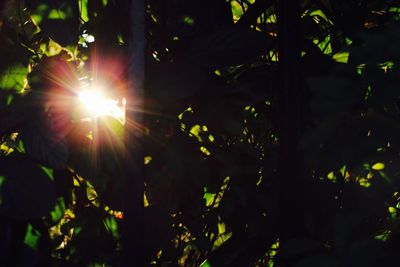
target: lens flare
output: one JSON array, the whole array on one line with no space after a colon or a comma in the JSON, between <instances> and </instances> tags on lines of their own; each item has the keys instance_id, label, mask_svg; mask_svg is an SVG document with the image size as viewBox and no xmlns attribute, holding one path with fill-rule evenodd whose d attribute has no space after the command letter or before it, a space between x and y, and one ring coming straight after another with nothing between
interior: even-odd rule
<instances>
[{"instance_id":1,"label":"lens flare","mask_svg":"<svg viewBox=\"0 0 400 267\"><path fill-rule=\"evenodd\" d=\"M107 114L107 110L114 106L114 101L107 100L101 92L94 90L86 90L81 92L80 91L79 97L81 101L85 107L87 111L89 111L91 115L95 116L99 116Z\"/></svg>"},{"instance_id":2,"label":"lens flare","mask_svg":"<svg viewBox=\"0 0 400 267\"><path fill-rule=\"evenodd\" d=\"M119 120L124 124L125 118L125 114L124 101L122 101L122 106L118 104L117 100L107 98L102 92L101 90L97 89L88 89L86 90L82 90L79 94L79 98L84 108L89 114L92 117L98 117L106 115L111 116Z\"/></svg>"}]
</instances>

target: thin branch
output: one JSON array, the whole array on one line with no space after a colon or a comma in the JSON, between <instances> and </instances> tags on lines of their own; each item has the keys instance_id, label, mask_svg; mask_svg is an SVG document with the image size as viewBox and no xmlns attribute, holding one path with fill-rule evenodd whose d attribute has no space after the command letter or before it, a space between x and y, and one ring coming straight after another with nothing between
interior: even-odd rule
<instances>
[{"instance_id":1,"label":"thin branch","mask_svg":"<svg viewBox=\"0 0 400 267\"><path fill-rule=\"evenodd\" d=\"M257 21L258 17L260 17L262 13L266 11L268 7L272 5L273 1L269 0L257 0L254 4L250 5L247 10L242 16L237 23L238 25L243 26L249 26L255 24Z\"/></svg>"}]
</instances>

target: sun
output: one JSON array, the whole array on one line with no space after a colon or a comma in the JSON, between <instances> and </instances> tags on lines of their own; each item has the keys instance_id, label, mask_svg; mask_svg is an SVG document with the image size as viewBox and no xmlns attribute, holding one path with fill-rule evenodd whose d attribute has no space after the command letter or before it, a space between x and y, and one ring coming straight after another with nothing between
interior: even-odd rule
<instances>
[{"instance_id":1,"label":"sun","mask_svg":"<svg viewBox=\"0 0 400 267\"><path fill-rule=\"evenodd\" d=\"M105 97L100 91L91 89L89 90L85 90L79 93L79 98L81 102L87 111L93 116L100 116L105 114L111 103Z\"/></svg>"},{"instance_id":2,"label":"sun","mask_svg":"<svg viewBox=\"0 0 400 267\"><path fill-rule=\"evenodd\" d=\"M125 110L124 106L126 101L122 101L122 105L118 103L118 101L113 99L107 98L101 89L93 88L83 90L78 94L80 102L90 117L98 117L107 115L115 118L123 122L125 118Z\"/></svg>"}]
</instances>

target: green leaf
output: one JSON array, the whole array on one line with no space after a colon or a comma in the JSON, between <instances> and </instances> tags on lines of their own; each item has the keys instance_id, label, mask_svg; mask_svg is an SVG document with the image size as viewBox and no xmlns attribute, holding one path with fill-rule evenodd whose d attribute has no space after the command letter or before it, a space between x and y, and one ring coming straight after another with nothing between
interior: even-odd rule
<instances>
[{"instance_id":1,"label":"green leaf","mask_svg":"<svg viewBox=\"0 0 400 267\"><path fill-rule=\"evenodd\" d=\"M341 53L337 53L332 56L333 60L340 63L347 63L348 61L349 56L349 52L339 52Z\"/></svg>"},{"instance_id":2,"label":"green leaf","mask_svg":"<svg viewBox=\"0 0 400 267\"><path fill-rule=\"evenodd\" d=\"M115 238L119 238L120 236L118 226L117 220L113 217L109 217L104 219L104 223L106 228L114 237Z\"/></svg>"},{"instance_id":3,"label":"green leaf","mask_svg":"<svg viewBox=\"0 0 400 267\"><path fill-rule=\"evenodd\" d=\"M37 232L33 229L31 224L29 224L28 227L24 241L24 243L33 249L36 249L38 245L38 242L40 237L40 233Z\"/></svg>"},{"instance_id":4,"label":"green leaf","mask_svg":"<svg viewBox=\"0 0 400 267\"><path fill-rule=\"evenodd\" d=\"M64 215L65 209L66 211L64 200L63 198L58 198L56 204L50 214L53 223L56 223L60 221Z\"/></svg>"},{"instance_id":5,"label":"green leaf","mask_svg":"<svg viewBox=\"0 0 400 267\"><path fill-rule=\"evenodd\" d=\"M109 116L106 116L98 118L98 129L108 135L108 136L104 138L112 139L111 140L112 143L121 142L124 134L124 125L118 120L113 117Z\"/></svg>"},{"instance_id":6,"label":"green leaf","mask_svg":"<svg viewBox=\"0 0 400 267\"><path fill-rule=\"evenodd\" d=\"M203 262L200 266L201 267L211 267L211 264L207 261Z\"/></svg>"},{"instance_id":7,"label":"green leaf","mask_svg":"<svg viewBox=\"0 0 400 267\"><path fill-rule=\"evenodd\" d=\"M12 89L17 91L19 92L23 89L25 85L28 72L28 68L19 63L15 63L17 64L10 66L6 69L0 74L0 89L12 90Z\"/></svg>"}]
</instances>

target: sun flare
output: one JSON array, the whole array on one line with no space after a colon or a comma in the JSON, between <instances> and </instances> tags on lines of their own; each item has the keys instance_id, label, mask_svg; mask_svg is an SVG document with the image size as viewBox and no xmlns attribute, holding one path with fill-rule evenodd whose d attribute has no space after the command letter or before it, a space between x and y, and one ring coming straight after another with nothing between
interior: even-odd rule
<instances>
[{"instance_id":1,"label":"sun flare","mask_svg":"<svg viewBox=\"0 0 400 267\"><path fill-rule=\"evenodd\" d=\"M87 89L89 90L84 90L79 93L79 98L84 108L89 114L92 117L98 117L106 115L111 116L123 122L125 118L125 112L124 107L125 101L122 101L122 107L117 100L107 98L100 90L92 89Z\"/></svg>"}]
</instances>

